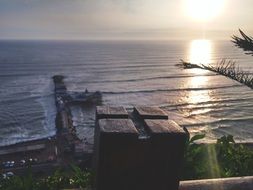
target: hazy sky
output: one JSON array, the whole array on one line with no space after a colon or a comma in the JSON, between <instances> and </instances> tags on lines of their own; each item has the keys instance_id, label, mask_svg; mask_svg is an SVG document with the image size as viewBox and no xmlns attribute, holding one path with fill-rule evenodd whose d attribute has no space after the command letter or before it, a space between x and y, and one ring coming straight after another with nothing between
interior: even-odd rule
<instances>
[{"instance_id":1,"label":"hazy sky","mask_svg":"<svg viewBox=\"0 0 253 190\"><path fill-rule=\"evenodd\" d=\"M222 38L227 39L240 28L251 34L253 30L253 0L219 0L224 2L222 9L216 17L207 21L198 21L187 14L186 7L186 0L0 0L0 39L186 39L206 37L212 39Z\"/></svg>"}]
</instances>

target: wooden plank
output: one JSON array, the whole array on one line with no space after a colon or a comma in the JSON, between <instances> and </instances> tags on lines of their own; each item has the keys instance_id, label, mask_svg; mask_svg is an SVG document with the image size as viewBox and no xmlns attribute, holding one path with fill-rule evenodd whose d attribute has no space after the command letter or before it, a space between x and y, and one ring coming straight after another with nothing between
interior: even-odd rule
<instances>
[{"instance_id":1,"label":"wooden plank","mask_svg":"<svg viewBox=\"0 0 253 190\"><path fill-rule=\"evenodd\" d=\"M168 115L161 109L157 107L147 107L141 106L143 107L135 107L134 109L134 113L138 115L139 115L140 118L145 119L166 119L164 120L168 119Z\"/></svg>"},{"instance_id":2,"label":"wooden plank","mask_svg":"<svg viewBox=\"0 0 253 190\"><path fill-rule=\"evenodd\" d=\"M132 173L134 166L136 155L132 153L137 151L135 149L138 139L138 132L134 126L133 122L129 119L101 119L95 123L97 123L97 129L95 132L95 154L94 158L95 178L96 190L117 190L124 185L128 186L127 181L128 183L128 175Z\"/></svg>"},{"instance_id":3,"label":"wooden plank","mask_svg":"<svg viewBox=\"0 0 253 190\"><path fill-rule=\"evenodd\" d=\"M148 119L144 120L145 123L147 128L151 134L182 134L180 133L185 134L185 132L178 124L171 120L146 120Z\"/></svg>"},{"instance_id":4,"label":"wooden plank","mask_svg":"<svg viewBox=\"0 0 253 190\"><path fill-rule=\"evenodd\" d=\"M123 107L104 106L97 106L96 115L97 119L110 118L122 118L120 119L124 118L128 118L128 114L125 108Z\"/></svg>"},{"instance_id":5,"label":"wooden plank","mask_svg":"<svg viewBox=\"0 0 253 190\"><path fill-rule=\"evenodd\" d=\"M112 133L127 134L138 134L138 132L133 123L130 119L100 119L99 122L100 132L103 133Z\"/></svg>"}]
</instances>

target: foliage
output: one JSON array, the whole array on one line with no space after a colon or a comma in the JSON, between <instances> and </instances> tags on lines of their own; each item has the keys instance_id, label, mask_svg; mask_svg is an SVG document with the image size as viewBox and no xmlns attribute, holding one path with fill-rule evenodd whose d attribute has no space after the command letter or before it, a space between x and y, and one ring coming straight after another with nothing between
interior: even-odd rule
<instances>
[{"instance_id":1,"label":"foliage","mask_svg":"<svg viewBox=\"0 0 253 190\"><path fill-rule=\"evenodd\" d=\"M62 170L58 169L59 170L56 170L52 176L49 176L43 179L40 179L36 184L36 190L48 189L49 190L59 190L70 186L70 181L68 176L66 172L65 174Z\"/></svg>"},{"instance_id":2,"label":"foliage","mask_svg":"<svg viewBox=\"0 0 253 190\"><path fill-rule=\"evenodd\" d=\"M72 170L70 171L64 171L63 169L59 169L55 171L53 175L43 178L38 179L33 176L31 170L29 169L28 168L27 175L23 176L16 176L4 178L0 175L0 190L60 190L66 188L79 188L84 189L88 187L91 183L91 174L89 171L85 170L81 170L79 167L75 166L71 166Z\"/></svg>"},{"instance_id":3,"label":"foliage","mask_svg":"<svg viewBox=\"0 0 253 190\"><path fill-rule=\"evenodd\" d=\"M236 144L232 136L231 135L222 137L217 140L216 144L208 144L210 145L196 143L196 141L205 137L205 135L197 135L189 139L186 144L186 148L184 164L182 174L182 179L197 179L225 177L231 177L240 176L253 175L253 150L252 150L241 144Z\"/></svg>"},{"instance_id":4,"label":"foliage","mask_svg":"<svg viewBox=\"0 0 253 190\"><path fill-rule=\"evenodd\" d=\"M181 63L184 69L188 69L197 68L210 71L227 77L238 82L247 86L253 89L253 75L247 72L242 70L240 67L236 66L235 62L230 60L226 60L224 59L220 61L215 65L211 65L195 64L183 61L182 59L181 62Z\"/></svg>"},{"instance_id":5,"label":"foliage","mask_svg":"<svg viewBox=\"0 0 253 190\"><path fill-rule=\"evenodd\" d=\"M241 35L241 37L240 37L233 35L232 37L232 41L237 47L242 48L245 52L246 50L246 54L250 54L253 55L253 38L247 35L241 30L239 28L239 31Z\"/></svg>"},{"instance_id":6,"label":"foliage","mask_svg":"<svg viewBox=\"0 0 253 190\"><path fill-rule=\"evenodd\" d=\"M80 188L84 188L90 185L91 183L91 181L92 177L91 172L84 171L79 168L79 167L72 165L72 168L74 172L74 174L72 178L71 180L70 178L70 182L71 184Z\"/></svg>"},{"instance_id":7,"label":"foliage","mask_svg":"<svg viewBox=\"0 0 253 190\"><path fill-rule=\"evenodd\" d=\"M186 144L186 149L184 159L184 164L182 172L182 178L185 179L197 179L203 177L201 176L205 176L205 174L208 168L206 168L205 161L205 157L207 156L205 151L204 146L198 145L200 144L195 143L195 141L201 139L205 137L205 135L197 135L188 140Z\"/></svg>"},{"instance_id":8,"label":"foliage","mask_svg":"<svg viewBox=\"0 0 253 190\"><path fill-rule=\"evenodd\" d=\"M4 178L1 175L0 180L0 190L19 190L33 190L35 187L35 185L31 170L31 168L29 165L27 174L23 176L16 176Z\"/></svg>"},{"instance_id":9,"label":"foliage","mask_svg":"<svg viewBox=\"0 0 253 190\"><path fill-rule=\"evenodd\" d=\"M230 134L228 137L224 136L217 140L216 151L217 149L217 154L219 155L218 159L220 159L218 161L223 171L223 176L227 177L232 176L240 176L253 175L253 151L246 147L241 144L240 145L236 144L232 136Z\"/></svg>"}]
</instances>

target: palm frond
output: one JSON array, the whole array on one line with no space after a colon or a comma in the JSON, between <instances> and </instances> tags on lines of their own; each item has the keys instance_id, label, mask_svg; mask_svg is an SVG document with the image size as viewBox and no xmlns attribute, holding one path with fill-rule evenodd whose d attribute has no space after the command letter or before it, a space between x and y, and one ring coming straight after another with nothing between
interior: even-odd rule
<instances>
[{"instance_id":1,"label":"palm frond","mask_svg":"<svg viewBox=\"0 0 253 190\"><path fill-rule=\"evenodd\" d=\"M253 38L247 35L240 29L239 30L239 31L241 35L241 37L239 37L235 35L232 36L232 41L235 45L236 46L243 49L243 50L247 52L245 53L248 54L253 55Z\"/></svg>"},{"instance_id":2,"label":"palm frond","mask_svg":"<svg viewBox=\"0 0 253 190\"><path fill-rule=\"evenodd\" d=\"M201 65L191 63L181 60L181 65L182 65L184 69L188 69L197 68L210 71L227 77L234 80L251 88L252 90L253 88L253 75L250 73L246 71L243 71L240 67L236 66L236 65L235 61L223 59L220 61L215 65L205 65L201 64Z\"/></svg>"}]
</instances>

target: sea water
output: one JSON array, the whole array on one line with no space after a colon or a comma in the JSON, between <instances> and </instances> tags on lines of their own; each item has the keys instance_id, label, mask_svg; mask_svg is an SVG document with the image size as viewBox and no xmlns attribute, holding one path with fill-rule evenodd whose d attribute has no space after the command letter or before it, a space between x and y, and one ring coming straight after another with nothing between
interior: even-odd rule
<instances>
[{"instance_id":1,"label":"sea water","mask_svg":"<svg viewBox=\"0 0 253 190\"><path fill-rule=\"evenodd\" d=\"M253 90L225 77L209 72L198 69L182 69L178 65L181 59L195 63L213 64L222 59L234 60L241 68L250 72L253 62L253 56L245 55L243 51L235 47L229 40L225 41L196 40L188 41L0 41L0 146L6 145L28 140L49 137L55 134L55 117L56 113L52 76L58 74L64 75L68 90L73 91L84 91L87 87L88 91L102 91L104 105L121 105L131 109L134 105L158 106L169 112L169 118L174 120L182 126L186 126L192 134L199 133L205 133L208 141L226 134L231 134L239 141L253 141ZM90 136L91 139L94 125L94 109L75 105L72 109L74 124L79 132L80 138Z\"/></svg>"}]
</instances>

